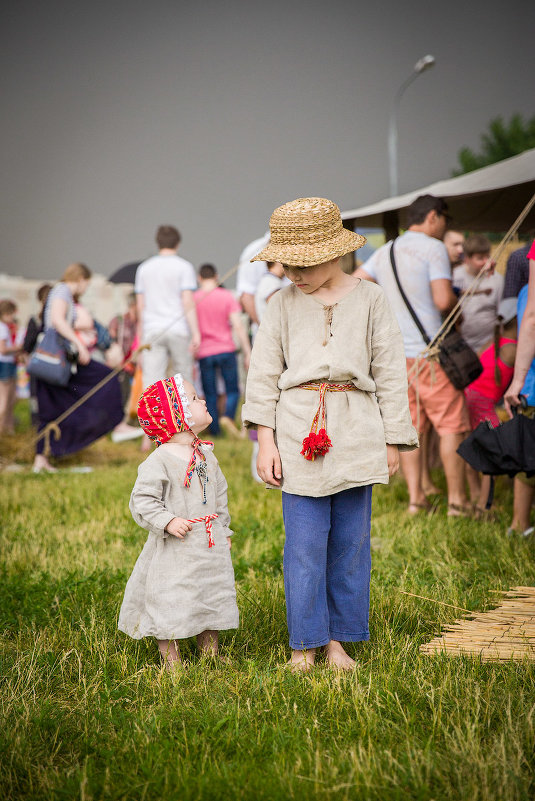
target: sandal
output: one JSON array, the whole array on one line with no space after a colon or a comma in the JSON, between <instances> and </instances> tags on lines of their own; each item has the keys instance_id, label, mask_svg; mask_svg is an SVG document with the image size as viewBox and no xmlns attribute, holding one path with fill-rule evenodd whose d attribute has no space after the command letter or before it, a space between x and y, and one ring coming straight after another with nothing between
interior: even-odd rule
<instances>
[{"instance_id":1,"label":"sandal","mask_svg":"<svg viewBox=\"0 0 535 801\"><path fill-rule=\"evenodd\" d=\"M463 505L452 503L448 503L448 507L447 516L452 517L469 518L473 517L473 510L471 505Z\"/></svg>"},{"instance_id":2,"label":"sandal","mask_svg":"<svg viewBox=\"0 0 535 801\"><path fill-rule=\"evenodd\" d=\"M473 518L480 521L495 522L497 519L497 514L495 510L482 507L474 503L473 510Z\"/></svg>"}]
</instances>

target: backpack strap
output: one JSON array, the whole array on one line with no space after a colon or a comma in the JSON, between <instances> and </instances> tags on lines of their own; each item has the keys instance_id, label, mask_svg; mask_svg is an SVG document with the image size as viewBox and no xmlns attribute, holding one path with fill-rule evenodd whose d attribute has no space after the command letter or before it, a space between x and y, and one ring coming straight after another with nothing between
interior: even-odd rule
<instances>
[{"instance_id":1,"label":"backpack strap","mask_svg":"<svg viewBox=\"0 0 535 801\"><path fill-rule=\"evenodd\" d=\"M402 287L398 276L394 254L394 244L396 240L394 239L392 242L390 249L390 260L394 276L401 295L404 302L426 345L429 345L430 341L431 341L408 299Z\"/></svg>"}]
</instances>

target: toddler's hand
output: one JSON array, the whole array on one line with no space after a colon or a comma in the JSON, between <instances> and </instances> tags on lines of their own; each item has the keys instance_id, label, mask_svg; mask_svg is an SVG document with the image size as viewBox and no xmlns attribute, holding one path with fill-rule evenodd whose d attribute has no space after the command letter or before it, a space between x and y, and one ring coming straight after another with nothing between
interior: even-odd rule
<instances>
[{"instance_id":1,"label":"toddler's hand","mask_svg":"<svg viewBox=\"0 0 535 801\"><path fill-rule=\"evenodd\" d=\"M165 530L170 534L184 541L186 535L192 528L192 524L186 519L178 517L174 517L167 525Z\"/></svg>"},{"instance_id":2,"label":"toddler's hand","mask_svg":"<svg viewBox=\"0 0 535 801\"><path fill-rule=\"evenodd\" d=\"M227 537L227 540L229 549L231 549L232 545L231 537Z\"/></svg>"},{"instance_id":3,"label":"toddler's hand","mask_svg":"<svg viewBox=\"0 0 535 801\"><path fill-rule=\"evenodd\" d=\"M387 444L387 461L388 467L389 477L391 477L398 471L399 467L399 450L397 445L391 445Z\"/></svg>"}]
</instances>

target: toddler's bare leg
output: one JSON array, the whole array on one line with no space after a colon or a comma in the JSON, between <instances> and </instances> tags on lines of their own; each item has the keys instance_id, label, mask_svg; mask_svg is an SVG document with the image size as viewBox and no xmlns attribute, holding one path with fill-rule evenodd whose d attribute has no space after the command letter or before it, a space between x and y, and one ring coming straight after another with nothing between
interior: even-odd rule
<instances>
[{"instance_id":1,"label":"toddler's bare leg","mask_svg":"<svg viewBox=\"0 0 535 801\"><path fill-rule=\"evenodd\" d=\"M356 667L356 663L345 651L340 642L332 640L324 647L327 664L331 667L344 670L354 670Z\"/></svg>"},{"instance_id":2,"label":"toddler's bare leg","mask_svg":"<svg viewBox=\"0 0 535 801\"><path fill-rule=\"evenodd\" d=\"M178 664L182 664L182 661L179 648L175 640L158 640L158 647L161 656L167 669L170 670Z\"/></svg>"},{"instance_id":3,"label":"toddler's bare leg","mask_svg":"<svg viewBox=\"0 0 535 801\"><path fill-rule=\"evenodd\" d=\"M201 654L216 656L218 652L218 631L212 630L206 630L197 635L197 644Z\"/></svg>"},{"instance_id":4,"label":"toddler's bare leg","mask_svg":"<svg viewBox=\"0 0 535 801\"><path fill-rule=\"evenodd\" d=\"M292 654L287 666L294 672L306 672L311 669L314 665L316 649L314 648L304 650L292 650Z\"/></svg>"}]
</instances>

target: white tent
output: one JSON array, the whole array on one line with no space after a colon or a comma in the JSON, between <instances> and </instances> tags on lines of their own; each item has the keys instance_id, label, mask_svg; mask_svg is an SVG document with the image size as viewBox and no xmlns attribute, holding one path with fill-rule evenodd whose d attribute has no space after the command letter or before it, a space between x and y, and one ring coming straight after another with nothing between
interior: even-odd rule
<instances>
[{"instance_id":1,"label":"white tent","mask_svg":"<svg viewBox=\"0 0 535 801\"><path fill-rule=\"evenodd\" d=\"M385 228L389 238L398 226L406 227L405 210L419 195L430 194L445 198L448 203L450 213L453 219L452 225L468 231L499 232L507 230L535 192L535 148L519 155L457 177L441 181L400 196L389 198L370 205L341 213L346 226L352 228L359 226ZM520 233L535 230L535 209L532 209L520 229Z\"/></svg>"}]
</instances>

